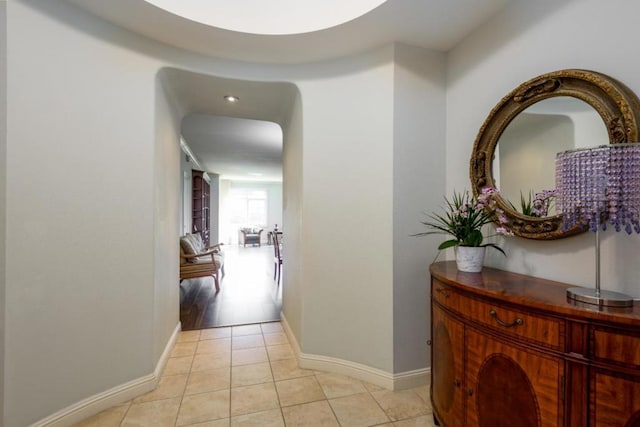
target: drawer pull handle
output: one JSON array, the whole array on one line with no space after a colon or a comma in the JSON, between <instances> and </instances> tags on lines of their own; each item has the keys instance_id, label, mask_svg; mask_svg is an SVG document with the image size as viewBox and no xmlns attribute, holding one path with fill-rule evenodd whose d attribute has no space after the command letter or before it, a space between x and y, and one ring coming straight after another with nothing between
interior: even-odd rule
<instances>
[{"instance_id":1,"label":"drawer pull handle","mask_svg":"<svg viewBox=\"0 0 640 427\"><path fill-rule=\"evenodd\" d=\"M467 395L470 396L474 395L473 394L473 389L469 388L467 391Z\"/></svg>"},{"instance_id":2,"label":"drawer pull handle","mask_svg":"<svg viewBox=\"0 0 640 427\"><path fill-rule=\"evenodd\" d=\"M507 323L503 321L498 317L497 313L494 309L490 309L489 314L495 319L498 324L506 328L509 328L515 326L524 324L524 320L521 318L516 318L513 322L509 323Z\"/></svg>"},{"instance_id":3,"label":"drawer pull handle","mask_svg":"<svg viewBox=\"0 0 640 427\"><path fill-rule=\"evenodd\" d=\"M445 298L447 298L451 295L449 293L446 289L440 288L438 288L437 291L438 292L442 294Z\"/></svg>"},{"instance_id":4,"label":"drawer pull handle","mask_svg":"<svg viewBox=\"0 0 640 427\"><path fill-rule=\"evenodd\" d=\"M461 384L460 380L456 379L454 381L454 386L459 388L461 385Z\"/></svg>"}]
</instances>

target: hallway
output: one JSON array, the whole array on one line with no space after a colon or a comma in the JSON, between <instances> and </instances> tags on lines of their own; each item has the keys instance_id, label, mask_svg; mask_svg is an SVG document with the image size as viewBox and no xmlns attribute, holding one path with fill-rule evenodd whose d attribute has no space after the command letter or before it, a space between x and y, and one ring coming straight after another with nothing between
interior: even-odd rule
<instances>
[{"instance_id":1,"label":"hallway","mask_svg":"<svg viewBox=\"0 0 640 427\"><path fill-rule=\"evenodd\" d=\"M194 331L181 332L156 389L133 400L106 410L80 423L75 427L164 427L183 426L218 427L241 426L268 427L311 427L318 426L353 427L364 426L407 427L434 427L428 385L401 391L390 391L350 377L299 368L292 349L280 322L267 323Z\"/></svg>"},{"instance_id":2,"label":"hallway","mask_svg":"<svg viewBox=\"0 0 640 427\"><path fill-rule=\"evenodd\" d=\"M225 275L220 284L220 292L216 295L212 278L201 278L185 280L180 284L180 319L183 331L206 328L275 321L280 320L280 313L282 306L282 280L279 286L273 279L274 270L273 259L273 247L268 245L256 246L224 245L225 263Z\"/></svg>"}]
</instances>

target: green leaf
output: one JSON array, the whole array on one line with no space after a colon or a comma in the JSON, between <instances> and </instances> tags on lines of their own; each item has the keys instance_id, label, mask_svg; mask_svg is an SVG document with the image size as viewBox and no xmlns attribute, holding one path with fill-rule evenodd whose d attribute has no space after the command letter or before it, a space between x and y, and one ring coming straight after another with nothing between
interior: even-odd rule
<instances>
[{"instance_id":1,"label":"green leaf","mask_svg":"<svg viewBox=\"0 0 640 427\"><path fill-rule=\"evenodd\" d=\"M440 250L442 250L459 245L459 241L455 239L451 239L453 240L448 240L440 244L438 248Z\"/></svg>"},{"instance_id":2,"label":"green leaf","mask_svg":"<svg viewBox=\"0 0 640 427\"><path fill-rule=\"evenodd\" d=\"M496 245L497 244L492 243L488 243L480 246L487 247L491 247L496 249L500 252L505 256L506 256L506 254L503 249Z\"/></svg>"},{"instance_id":3,"label":"green leaf","mask_svg":"<svg viewBox=\"0 0 640 427\"><path fill-rule=\"evenodd\" d=\"M479 229L478 229L471 230L463 242L464 247L465 246L472 246L474 247L481 246L483 238L482 233Z\"/></svg>"}]
</instances>

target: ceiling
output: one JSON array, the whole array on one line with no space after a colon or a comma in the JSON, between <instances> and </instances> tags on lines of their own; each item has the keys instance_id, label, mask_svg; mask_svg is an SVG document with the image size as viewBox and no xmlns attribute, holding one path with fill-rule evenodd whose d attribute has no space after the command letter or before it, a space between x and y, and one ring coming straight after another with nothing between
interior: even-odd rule
<instances>
[{"instance_id":1,"label":"ceiling","mask_svg":"<svg viewBox=\"0 0 640 427\"><path fill-rule=\"evenodd\" d=\"M332 59L356 54L395 42L441 51L449 50L513 0L349 0L347 8L343 0L325 0L320 9L309 0L213 0L191 0L185 3L169 0L63 0L128 30L172 46L212 57L260 63L292 64ZM182 131L184 139L207 171L236 179L281 180L282 133L279 126L296 90L294 86L284 83L247 82L193 73L175 69L163 70L166 85L184 113L192 113L183 120ZM295 10L282 10L278 13L255 12L249 5L286 6ZM237 15L237 22L212 21L212 10L230 19ZM232 105L222 99L229 94L240 96L240 102ZM305 25L286 23L291 20L309 19ZM255 23L273 19L270 26ZM256 26L253 32L249 26L252 21ZM196 7L204 7L200 14Z\"/></svg>"},{"instance_id":2,"label":"ceiling","mask_svg":"<svg viewBox=\"0 0 640 427\"><path fill-rule=\"evenodd\" d=\"M213 116L198 114L190 114L183 119L182 126L182 135L190 148L203 163L204 169L220 174L221 179L261 181L282 181L282 147L283 143L281 126L273 122L229 117Z\"/></svg>"},{"instance_id":3,"label":"ceiling","mask_svg":"<svg viewBox=\"0 0 640 427\"><path fill-rule=\"evenodd\" d=\"M386 1L382 0L324 0L320 1L298 0L243 0L239 1L219 0L191 0L187 1L165 0L144 0L151 4L181 17L213 27L244 33L270 35L298 34L322 30L336 26L352 20L365 14Z\"/></svg>"},{"instance_id":4,"label":"ceiling","mask_svg":"<svg viewBox=\"0 0 640 427\"><path fill-rule=\"evenodd\" d=\"M279 82L257 82L223 78L172 68L164 68L159 75L165 89L171 92L171 98L185 115L181 127L182 137L203 169L220 175L222 179L265 181L282 181L282 131L279 124L283 122L298 91L294 84ZM239 102L231 103L224 100L225 95L233 95L239 98Z\"/></svg>"},{"instance_id":5,"label":"ceiling","mask_svg":"<svg viewBox=\"0 0 640 427\"><path fill-rule=\"evenodd\" d=\"M442 51L448 51L484 22L504 7L511 0L388 0L362 16L324 30L284 35L267 35L233 31L209 25L177 15L143 0L65 0L120 26L153 39L187 50L211 56L252 62L293 63L316 61L356 54L394 42L400 42L415 46ZM308 0L290 0L289 5L309 5L316 2ZM248 0L216 0L221 8L227 3L237 3ZM178 0L172 0L173 3L186 3Z\"/></svg>"}]
</instances>

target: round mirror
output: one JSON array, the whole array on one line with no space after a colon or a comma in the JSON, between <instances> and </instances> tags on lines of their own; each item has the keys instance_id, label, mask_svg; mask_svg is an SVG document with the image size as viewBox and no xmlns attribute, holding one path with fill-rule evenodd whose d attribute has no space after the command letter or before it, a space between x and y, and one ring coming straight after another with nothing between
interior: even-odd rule
<instances>
[{"instance_id":1,"label":"round mirror","mask_svg":"<svg viewBox=\"0 0 640 427\"><path fill-rule=\"evenodd\" d=\"M477 196L484 187L495 187L501 191L497 204L504 210L508 220L506 226L518 236L535 239L557 239L585 231L581 227L563 231L561 225L561 217L556 215L554 203L555 175L555 159L556 153L577 148L601 145L607 141L614 143L637 141L639 135L638 122L640 103L635 95L623 84L603 74L584 70L563 70L543 75L524 83L503 98L491 112L479 132L474 145L471 161L471 178L473 191Z\"/></svg>"}]
</instances>

